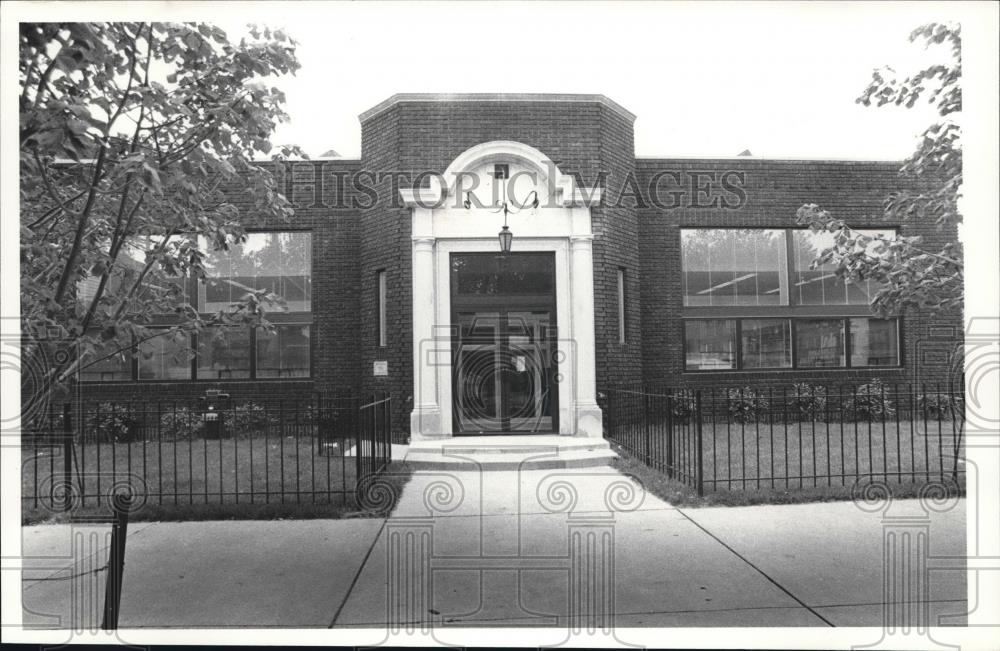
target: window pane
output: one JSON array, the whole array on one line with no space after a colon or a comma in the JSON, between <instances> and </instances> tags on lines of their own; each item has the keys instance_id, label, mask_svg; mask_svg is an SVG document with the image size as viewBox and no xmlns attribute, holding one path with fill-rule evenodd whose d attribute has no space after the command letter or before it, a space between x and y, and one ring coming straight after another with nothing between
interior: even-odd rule
<instances>
[{"instance_id":1,"label":"window pane","mask_svg":"<svg viewBox=\"0 0 1000 651\"><path fill-rule=\"evenodd\" d=\"M131 380L131 369L130 356L127 350L111 353L119 344L115 343L110 346L108 350L102 350L98 352L91 358L91 363L87 364L80 372L80 379L86 381L114 381ZM108 356L100 361L94 362L92 360L99 359Z\"/></svg>"},{"instance_id":2,"label":"window pane","mask_svg":"<svg viewBox=\"0 0 1000 651\"><path fill-rule=\"evenodd\" d=\"M554 293L554 257L550 254L516 253L501 257L493 253L484 254L452 254L451 259L451 275L452 291L454 295L498 295L521 294L542 295Z\"/></svg>"},{"instance_id":3,"label":"window pane","mask_svg":"<svg viewBox=\"0 0 1000 651\"><path fill-rule=\"evenodd\" d=\"M102 294L102 300L113 300L121 297L128 292L146 266L147 252L153 252L163 244L163 236L138 235L128 239L117 257ZM146 272L136 299L151 306L154 313L164 313L173 312L174 308L186 305L188 300L186 276L167 276L160 264L154 264ZM99 287L100 275L93 275L85 278L77 283L77 298L85 309L89 307ZM167 257L173 259L183 255L184 237L172 236L164 246L164 252Z\"/></svg>"},{"instance_id":4,"label":"window pane","mask_svg":"<svg viewBox=\"0 0 1000 651\"><path fill-rule=\"evenodd\" d=\"M257 377L308 377L310 370L310 325L278 325L273 333L269 333L262 329L257 330Z\"/></svg>"},{"instance_id":5,"label":"window pane","mask_svg":"<svg viewBox=\"0 0 1000 651\"><path fill-rule=\"evenodd\" d=\"M191 379L190 346L189 335L178 333L173 335L166 334L149 339L139 344L138 349L138 378L143 380L180 379Z\"/></svg>"},{"instance_id":6,"label":"window pane","mask_svg":"<svg viewBox=\"0 0 1000 651\"><path fill-rule=\"evenodd\" d=\"M684 304L689 306L760 305L787 305L786 259L785 236L783 230L749 229L684 229L681 234L684 295Z\"/></svg>"},{"instance_id":7,"label":"window pane","mask_svg":"<svg viewBox=\"0 0 1000 651\"><path fill-rule=\"evenodd\" d=\"M803 305L821 305L868 304L874 294L879 288L879 284L866 280L859 284L847 283L836 276L834 264L826 263L814 269L810 269L812 262L825 250L833 246L835 241L834 234L829 232L814 232L806 230L794 230L793 235L794 259L794 272L792 281L796 303ZM869 236L883 235L892 236L894 231L869 229L857 231Z\"/></svg>"},{"instance_id":8,"label":"window pane","mask_svg":"<svg viewBox=\"0 0 1000 651\"><path fill-rule=\"evenodd\" d=\"M198 358L197 375L198 379L226 379L250 377L250 332L248 328L234 327L227 327L202 331L198 335Z\"/></svg>"},{"instance_id":9,"label":"window pane","mask_svg":"<svg viewBox=\"0 0 1000 651\"><path fill-rule=\"evenodd\" d=\"M735 369L735 320L693 320L685 321L685 341L686 369L691 370L722 369Z\"/></svg>"},{"instance_id":10,"label":"window pane","mask_svg":"<svg viewBox=\"0 0 1000 651\"><path fill-rule=\"evenodd\" d=\"M791 367L791 335L790 322L786 320L764 319L744 319L741 323L742 368L784 368Z\"/></svg>"},{"instance_id":11,"label":"window pane","mask_svg":"<svg viewBox=\"0 0 1000 651\"><path fill-rule=\"evenodd\" d=\"M899 366L898 329L898 322L893 319L881 319L859 318L850 320L851 366Z\"/></svg>"},{"instance_id":12,"label":"window pane","mask_svg":"<svg viewBox=\"0 0 1000 651\"><path fill-rule=\"evenodd\" d=\"M842 319L828 319L826 320L797 320L795 325L796 335L797 367L845 367L844 340L844 324Z\"/></svg>"},{"instance_id":13,"label":"window pane","mask_svg":"<svg viewBox=\"0 0 1000 651\"><path fill-rule=\"evenodd\" d=\"M307 232L250 233L244 243L231 245L228 251L208 251L205 257L206 281L199 285L199 310L206 312L223 311L252 290L268 290L284 299L287 311L300 312L311 310L311 234ZM204 251L209 249L204 238L201 242Z\"/></svg>"}]
</instances>

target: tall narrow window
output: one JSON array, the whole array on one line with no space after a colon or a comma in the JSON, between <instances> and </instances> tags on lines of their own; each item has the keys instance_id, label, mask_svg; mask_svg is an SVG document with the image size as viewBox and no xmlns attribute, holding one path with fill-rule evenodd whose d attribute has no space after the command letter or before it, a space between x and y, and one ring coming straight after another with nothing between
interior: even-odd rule
<instances>
[{"instance_id":1,"label":"tall narrow window","mask_svg":"<svg viewBox=\"0 0 1000 651\"><path fill-rule=\"evenodd\" d=\"M387 290L387 279L386 270L382 269L377 272L377 283L378 323L378 332L377 336L378 346L383 347L387 345L387 306L386 302Z\"/></svg>"},{"instance_id":2,"label":"tall narrow window","mask_svg":"<svg viewBox=\"0 0 1000 651\"><path fill-rule=\"evenodd\" d=\"M625 287L626 281L626 270L620 267L617 271L617 287L618 309L618 322L619 344L626 344L626 291Z\"/></svg>"}]
</instances>

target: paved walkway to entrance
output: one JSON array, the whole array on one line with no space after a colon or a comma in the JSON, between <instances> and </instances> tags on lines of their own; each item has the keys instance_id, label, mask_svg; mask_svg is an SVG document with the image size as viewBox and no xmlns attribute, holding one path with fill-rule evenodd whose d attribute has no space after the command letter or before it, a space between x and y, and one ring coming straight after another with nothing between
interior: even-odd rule
<instances>
[{"instance_id":1,"label":"paved walkway to entrance","mask_svg":"<svg viewBox=\"0 0 1000 651\"><path fill-rule=\"evenodd\" d=\"M134 523L129 530L121 619L121 627L341 627L384 627L387 623L450 626L565 626L612 614L616 626L881 626L884 514L866 512L849 502L728 508L678 509L641 492L612 468L477 472L420 471L412 477L390 519ZM104 578L107 526L41 525L23 528L25 624L47 627L99 626ZM932 558L965 555L965 502L945 511L926 514L918 500L894 501L889 514L927 528ZM929 572L929 609L933 624L962 624L966 607L965 572L952 569Z\"/></svg>"}]
</instances>

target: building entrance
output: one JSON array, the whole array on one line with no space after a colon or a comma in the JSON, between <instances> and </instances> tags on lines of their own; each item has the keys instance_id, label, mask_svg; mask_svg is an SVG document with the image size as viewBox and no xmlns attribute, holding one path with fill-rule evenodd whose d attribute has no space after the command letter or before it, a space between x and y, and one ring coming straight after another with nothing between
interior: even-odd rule
<instances>
[{"instance_id":1,"label":"building entrance","mask_svg":"<svg viewBox=\"0 0 1000 651\"><path fill-rule=\"evenodd\" d=\"M453 253L450 257L451 279L451 321L453 325L453 420L455 434L558 433L558 398L556 352L557 339L554 264L554 253L545 252L500 254L488 253Z\"/></svg>"}]
</instances>

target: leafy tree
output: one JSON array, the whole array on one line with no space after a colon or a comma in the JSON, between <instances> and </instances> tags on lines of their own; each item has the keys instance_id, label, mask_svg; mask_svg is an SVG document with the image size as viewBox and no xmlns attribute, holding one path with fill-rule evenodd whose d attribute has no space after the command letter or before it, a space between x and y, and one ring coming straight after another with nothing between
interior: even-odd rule
<instances>
[{"instance_id":1,"label":"leafy tree","mask_svg":"<svg viewBox=\"0 0 1000 651\"><path fill-rule=\"evenodd\" d=\"M885 219L895 222L931 221L951 237L938 251L925 247L920 236L866 236L847 227L844 222L816 204L803 205L798 211L798 221L814 229L832 231L836 237L834 245L822 252L813 265L834 264L838 275L852 282L870 279L883 285L871 299L871 310L880 317L898 313L908 308L928 309L935 312L960 314L963 306L964 271L962 246L957 237L957 227L963 221L958 205L961 196L962 166L961 132L955 118L962 108L960 27L932 23L915 29L910 36L910 42L922 41L926 46L946 46L947 59L901 78L890 68L876 69L868 86L856 101L864 105L913 107L922 97L935 106L940 119L925 130L914 153L906 160L900 171L901 177L911 189L894 192L886 200L883 207Z\"/></svg>"},{"instance_id":2,"label":"leafy tree","mask_svg":"<svg viewBox=\"0 0 1000 651\"><path fill-rule=\"evenodd\" d=\"M197 244L199 234L219 250L246 238L241 222L289 218L293 209L279 190L275 175L283 160L302 153L295 147L272 148L270 138L277 123L285 120L283 92L270 85L274 79L298 70L294 41L279 30L252 28L237 44L216 26L205 24L125 23L46 23L20 25L20 157L22 329L29 335L21 354L43 377L34 379L46 390L61 384L80 369L157 334L147 326L165 313L173 315L173 327L164 337L218 323L263 322L273 295L264 290L249 292L227 310L205 317L183 297L186 279L205 277L205 252ZM53 339L73 352L58 367L46 362L54 351L45 349ZM229 198L246 197L251 207L240 212ZM270 154L274 165L253 162ZM30 335L44 331L45 341Z\"/></svg>"}]
</instances>

